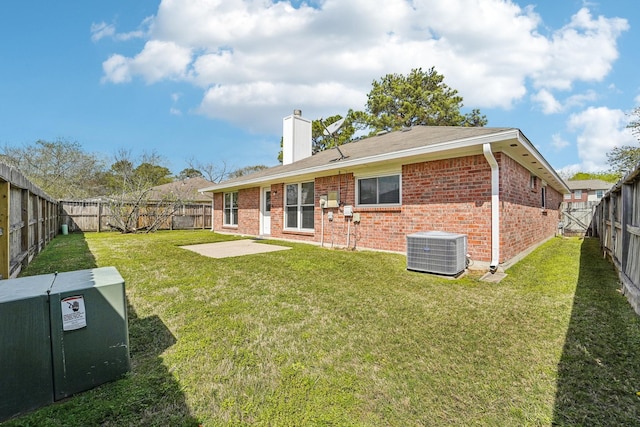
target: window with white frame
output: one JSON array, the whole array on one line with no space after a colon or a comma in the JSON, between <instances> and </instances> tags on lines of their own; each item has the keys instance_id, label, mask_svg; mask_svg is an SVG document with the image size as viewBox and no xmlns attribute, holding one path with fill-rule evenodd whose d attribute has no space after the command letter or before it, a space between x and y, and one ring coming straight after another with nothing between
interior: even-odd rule
<instances>
[{"instance_id":1,"label":"window with white frame","mask_svg":"<svg viewBox=\"0 0 640 427\"><path fill-rule=\"evenodd\" d=\"M224 194L224 225L229 226L238 226L238 192L229 192Z\"/></svg>"},{"instance_id":2,"label":"window with white frame","mask_svg":"<svg viewBox=\"0 0 640 427\"><path fill-rule=\"evenodd\" d=\"M604 190L596 190L596 197L598 200L602 198L604 194Z\"/></svg>"},{"instance_id":3,"label":"window with white frame","mask_svg":"<svg viewBox=\"0 0 640 427\"><path fill-rule=\"evenodd\" d=\"M579 200L582 199L582 190L575 190L574 193L574 198Z\"/></svg>"},{"instance_id":4,"label":"window with white frame","mask_svg":"<svg viewBox=\"0 0 640 427\"><path fill-rule=\"evenodd\" d=\"M572 198L572 194L570 193L565 193L564 195L564 199L567 200L571 200Z\"/></svg>"},{"instance_id":5,"label":"window with white frame","mask_svg":"<svg viewBox=\"0 0 640 427\"><path fill-rule=\"evenodd\" d=\"M541 191L541 205L543 209L546 209L547 207L546 194L546 186L542 185L540 189Z\"/></svg>"},{"instance_id":6,"label":"window with white frame","mask_svg":"<svg viewBox=\"0 0 640 427\"><path fill-rule=\"evenodd\" d=\"M357 181L357 205L396 205L400 204L400 175L397 174L383 176L360 178Z\"/></svg>"},{"instance_id":7,"label":"window with white frame","mask_svg":"<svg viewBox=\"0 0 640 427\"><path fill-rule=\"evenodd\" d=\"M285 229L294 230L314 230L314 182L307 182L305 183L287 184L285 194Z\"/></svg>"}]
</instances>

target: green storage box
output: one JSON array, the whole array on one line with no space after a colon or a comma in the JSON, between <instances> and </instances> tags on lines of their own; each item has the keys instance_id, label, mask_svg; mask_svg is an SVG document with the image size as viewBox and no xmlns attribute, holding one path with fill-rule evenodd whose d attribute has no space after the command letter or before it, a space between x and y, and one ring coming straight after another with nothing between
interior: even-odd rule
<instances>
[{"instance_id":1,"label":"green storage box","mask_svg":"<svg viewBox=\"0 0 640 427\"><path fill-rule=\"evenodd\" d=\"M0 281L0 421L20 413L29 411L53 402L53 378L51 354L49 305L46 292L54 275L47 278L30 277L22 279Z\"/></svg>"},{"instance_id":2,"label":"green storage box","mask_svg":"<svg viewBox=\"0 0 640 427\"><path fill-rule=\"evenodd\" d=\"M55 282L51 295L51 306L53 370L55 391L54 398L58 400L115 379L130 370L127 312L124 281L115 268L107 267L59 274ZM83 306L74 311L72 307L74 303Z\"/></svg>"},{"instance_id":3,"label":"green storage box","mask_svg":"<svg viewBox=\"0 0 640 427\"><path fill-rule=\"evenodd\" d=\"M0 281L0 320L2 327L0 346L0 366L2 382L0 389L0 421L17 414L39 407L118 378L130 369L127 311L124 280L114 267L100 268Z\"/></svg>"}]
</instances>

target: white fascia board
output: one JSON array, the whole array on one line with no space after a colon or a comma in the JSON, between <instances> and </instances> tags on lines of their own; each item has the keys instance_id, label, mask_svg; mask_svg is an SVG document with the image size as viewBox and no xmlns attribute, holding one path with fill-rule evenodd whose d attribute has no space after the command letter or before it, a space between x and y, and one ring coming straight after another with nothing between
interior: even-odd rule
<instances>
[{"instance_id":1,"label":"white fascia board","mask_svg":"<svg viewBox=\"0 0 640 427\"><path fill-rule=\"evenodd\" d=\"M518 140L529 152L536 160L540 164L550 172L555 181L562 186L562 187L567 193L571 192L564 180L559 176L555 170L546 160L526 137L521 133L523 132L518 132Z\"/></svg>"},{"instance_id":2,"label":"white fascia board","mask_svg":"<svg viewBox=\"0 0 640 427\"><path fill-rule=\"evenodd\" d=\"M327 172L342 170L372 163L377 163L437 153L451 150L462 149L477 146L481 148L484 143L493 143L511 139L520 139L520 133L517 128L482 136L461 139L423 146L350 160L345 159L304 169L285 172L278 174L249 179L228 184L223 183L198 190L202 192L212 192L226 190L231 190L261 185L268 182L284 182L298 177L327 175ZM522 146L531 147L528 142Z\"/></svg>"}]
</instances>

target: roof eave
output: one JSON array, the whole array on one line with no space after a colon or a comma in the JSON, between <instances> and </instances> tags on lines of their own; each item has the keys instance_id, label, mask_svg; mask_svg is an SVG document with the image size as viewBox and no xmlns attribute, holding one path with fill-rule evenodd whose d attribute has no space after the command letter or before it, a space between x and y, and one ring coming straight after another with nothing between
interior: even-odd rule
<instances>
[{"instance_id":1,"label":"roof eave","mask_svg":"<svg viewBox=\"0 0 640 427\"><path fill-rule=\"evenodd\" d=\"M316 176L328 175L332 172L365 165L377 164L433 154L450 152L467 149L474 147L479 147L487 143L492 144L509 140L518 140L525 149L547 170L547 174L565 191L569 192L568 187L560 177L522 133L519 129L514 128L486 135L464 138L387 153L354 159L344 159L316 166L279 173L272 175L256 177L229 183L221 183L198 190L202 192L217 192L225 190L234 190L290 180L296 178L307 176Z\"/></svg>"},{"instance_id":2,"label":"roof eave","mask_svg":"<svg viewBox=\"0 0 640 427\"><path fill-rule=\"evenodd\" d=\"M546 170L545 174L556 182L560 187L555 189L559 190L564 190L560 192L566 193L570 193L571 191L563 179L559 176L555 170L546 160L539 152L535 147L522 132L518 130L518 138L519 142L525 146L528 151L532 154L537 162Z\"/></svg>"}]
</instances>

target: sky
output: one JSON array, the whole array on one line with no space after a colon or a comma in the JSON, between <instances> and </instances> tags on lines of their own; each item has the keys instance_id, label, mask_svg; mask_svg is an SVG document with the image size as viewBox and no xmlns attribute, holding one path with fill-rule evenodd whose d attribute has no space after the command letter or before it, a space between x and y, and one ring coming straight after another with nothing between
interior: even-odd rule
<instances>
[{"instance_id":1,"label":"sky","mask_svg":"<svg viewBox=\"0 0 640 427\"><path fill-rule=\"evenodd\" d=\"M626 0L308 0L114 0L98 2L79 1L17 0L0 2L0 146L25 146L39 140L76 142L110 164L120 150L129 150L134 157L152 153L162 156L174 175L196 162L224 165L232 169L256 165L277 166L283 118L299 108L308 120L346 114L349 109L363 110L373 81L392 73L407 75L413 68L434 68L464 100L463 114L477 108L487 117L489 127L518 127L555 169L563 173L606 171L606 153L617 146L639 143L627 128L631 111L640 105L640 12Z\"/></svg>"}]
</instances>

